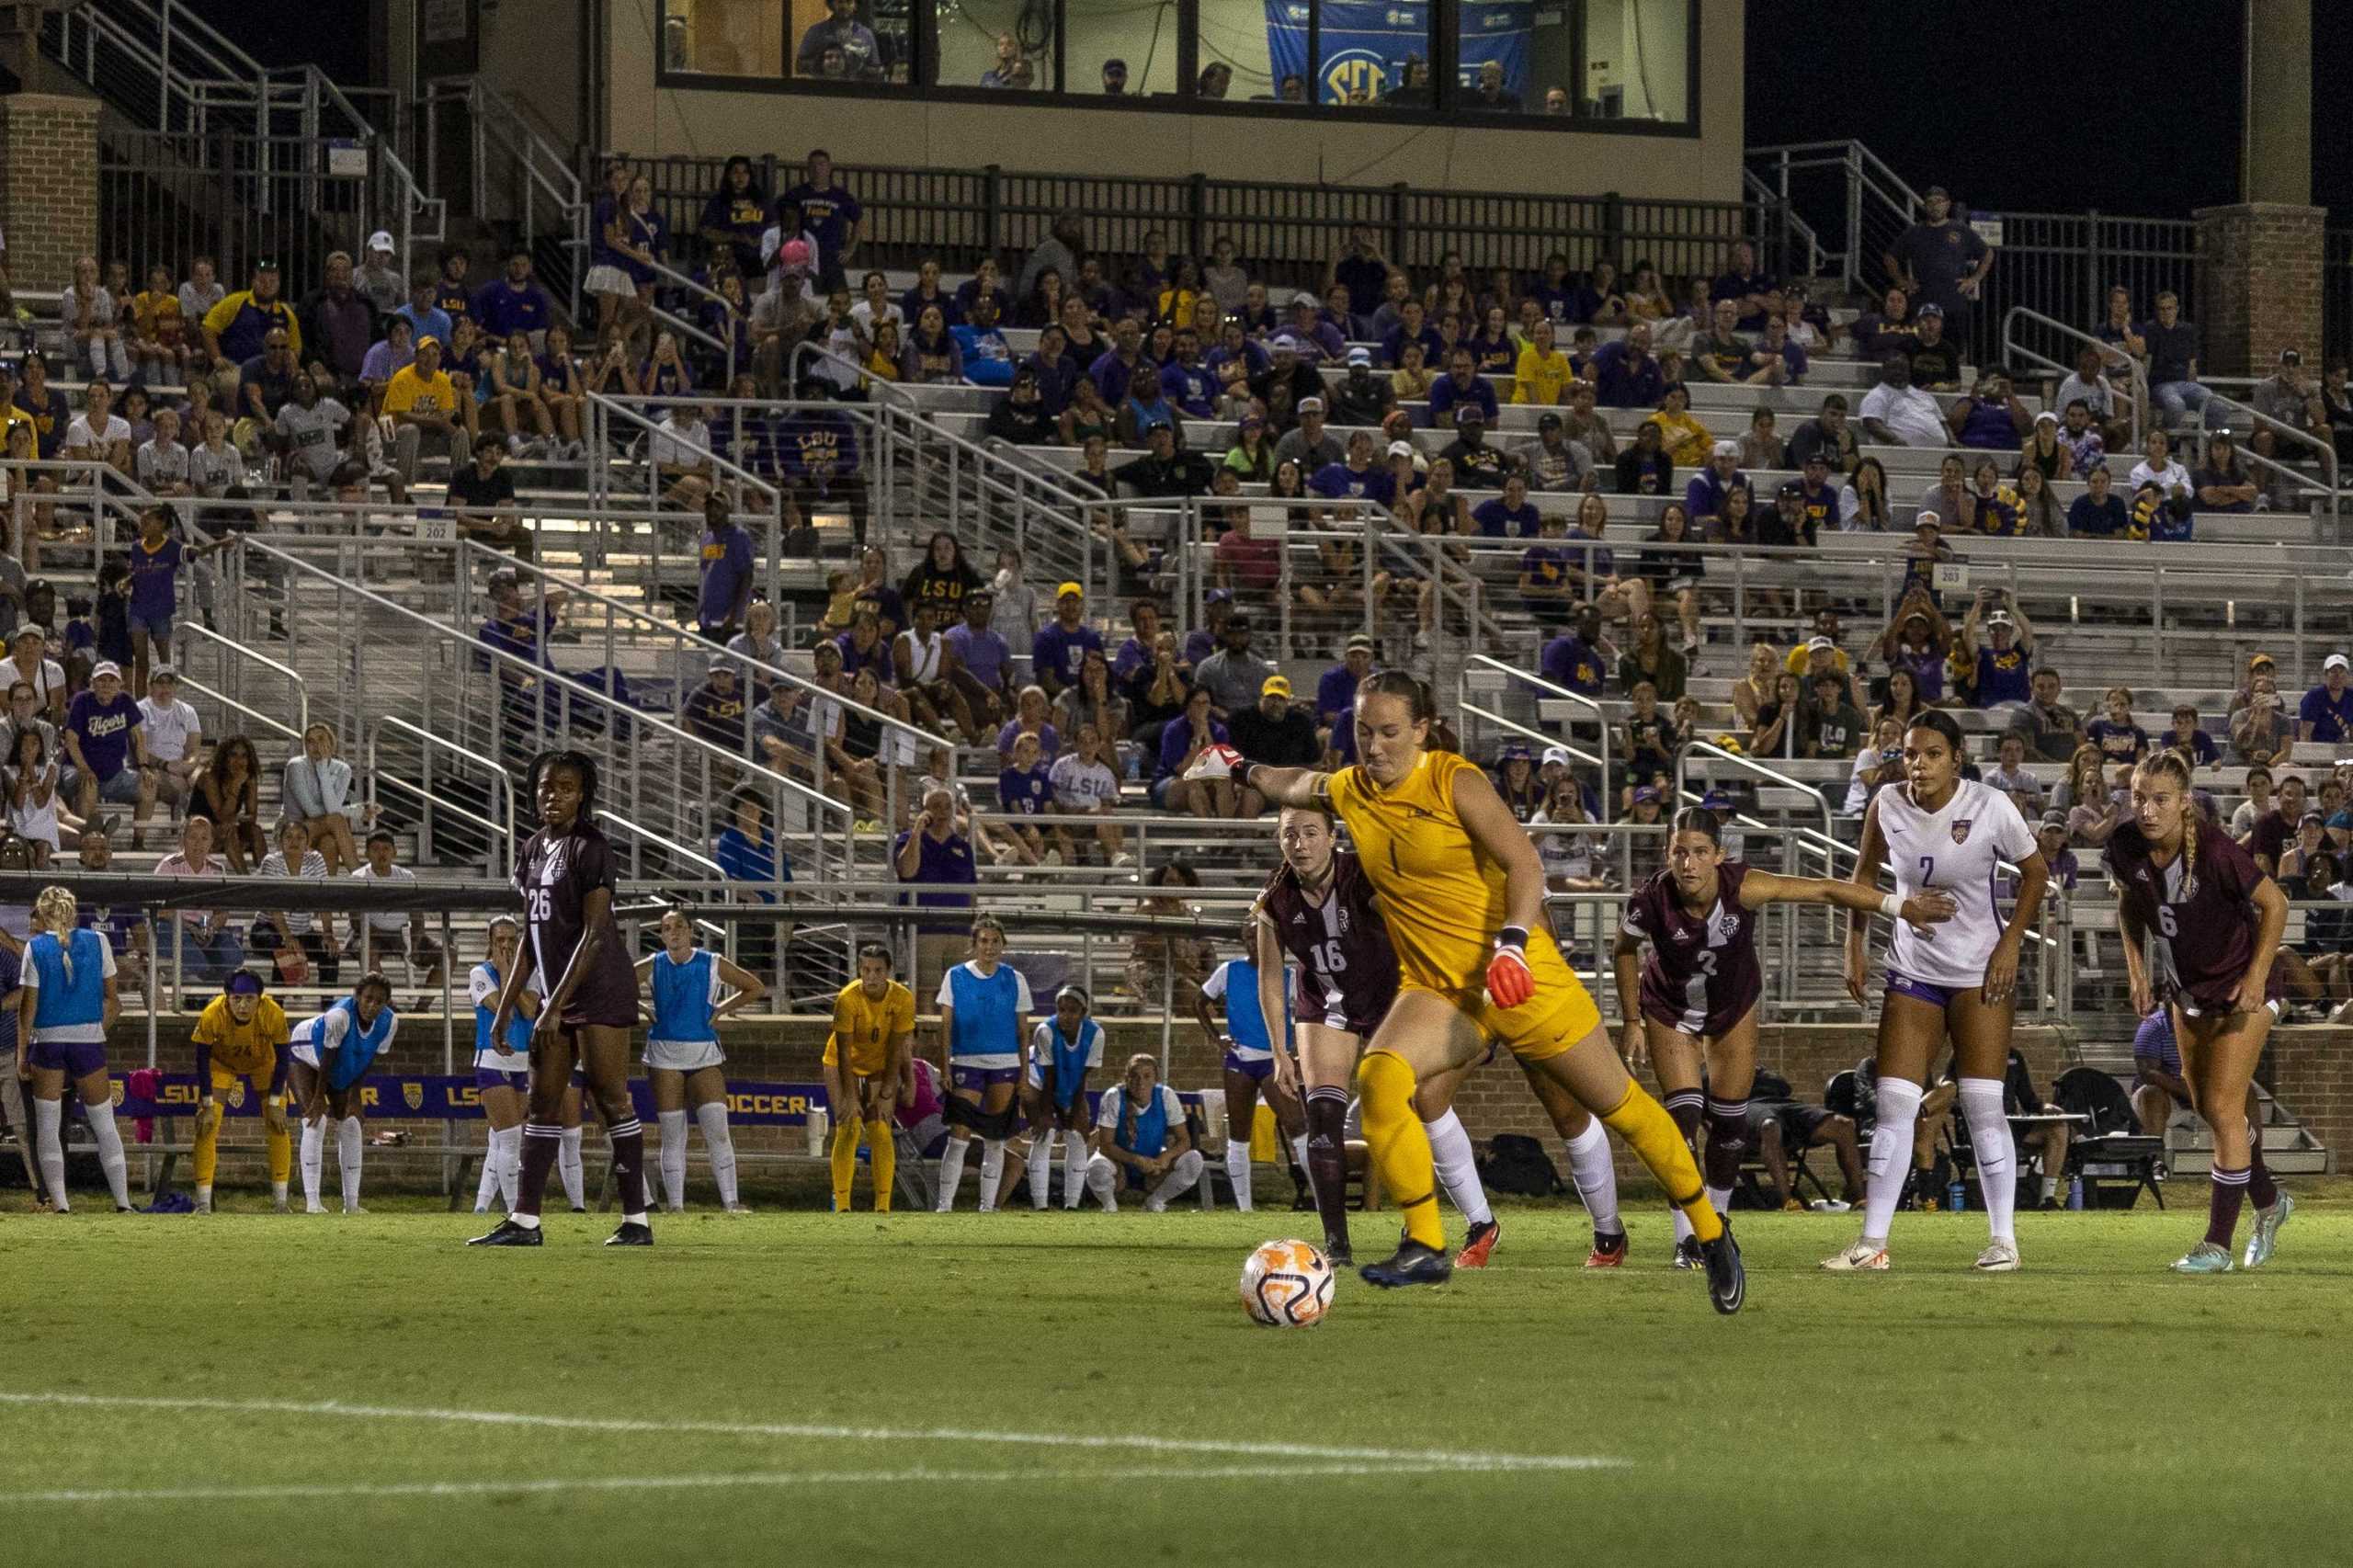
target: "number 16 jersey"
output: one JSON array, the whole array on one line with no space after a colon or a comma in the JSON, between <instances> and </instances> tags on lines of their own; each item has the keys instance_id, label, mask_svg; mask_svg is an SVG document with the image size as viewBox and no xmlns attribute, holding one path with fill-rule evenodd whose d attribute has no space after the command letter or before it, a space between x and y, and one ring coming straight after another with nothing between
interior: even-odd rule
<instances>
[{"instance_id":1,"label":"number 16 jersey","mask_svg":"<svg viewBox=\"0 0 2353 1568\"><path fill-rule=\"evenodd\" d=\"M1888 957L1891 973L1947 988L1978 987L2004 927L1994 892L1998 861L2022 862L2039 850L2036 837L2008 797L1982 782L1962 779L1941 810L1930 812L1913 803L1909 783L1881 790L1873 801L1898 892L1904 897L1932 888L1953 898L1957 910L1952 919L1923 931L1897 918Z\"/></svg>"},{"instance_id":2,"label":"number 16 jersey","mask_svg":"<svg viewBox=\"0 0 2353 1568\"><path fill-rule=\"evenodd\" d=\"M1353 852L1336 849L1330 888L1319 907L1302 893L1295 873L1287 863L1271 876L1257 906L1287 956L1301 967L1296 1014L1301 1021L1369 1036L1388 1010L1398 987L1399 965L1370 883Z\"/></svg>"}]
</instances>

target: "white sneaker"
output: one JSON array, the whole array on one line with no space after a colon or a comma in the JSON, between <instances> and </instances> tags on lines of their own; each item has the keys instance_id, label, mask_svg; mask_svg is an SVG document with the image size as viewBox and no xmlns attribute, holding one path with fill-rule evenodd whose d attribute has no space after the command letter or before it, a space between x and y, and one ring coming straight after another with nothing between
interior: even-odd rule
<instances>
[{"instance_id":1,"label":"white sneaker","mask_svg":"<svg viewBox=\"0 0 2353 1568\"><path fill-rule=\"evenodd\" d=\"M1840 1272L1886 1271L1891 1267L1889 1254L1884 1245L1874 1246L1863 1240L1859 1239L1839 1254L1823 1261L1819 1267L1824 1271Z\"/></svg>"},{"instance_id":2,"label":"white sneaker","mask_svg":"<svg viewBox=\"0 0 2353 1568\"><path fill-rule=\"evenodd\" d=\"M2015 1272L2020 1267L2019 1254L2014 1243L1996 1240L1992 1242L1978 1256L1972 1267L1978 1273Z\"/></svg>"},{"instance_id":3,"label":"white sneaker","mask_svg":"<svg viewBox=\"0 0 2353 1568\"><path fill-rule=\"evenodd\" d=\"M323 1203L313 1202L307 1203L303 1212L309 1215L324 1215L327 1211Z\"/></svg>"}]
</instances>

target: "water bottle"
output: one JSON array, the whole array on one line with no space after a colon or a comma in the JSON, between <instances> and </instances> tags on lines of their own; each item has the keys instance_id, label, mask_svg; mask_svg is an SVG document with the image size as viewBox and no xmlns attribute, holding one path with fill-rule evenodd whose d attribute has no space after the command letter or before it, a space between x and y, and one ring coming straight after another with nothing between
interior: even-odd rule
<instances>
[{"instance_id":1,"label":"water bottle","mask_svg":"<svg viewBox=\"0 0 2353 1568\"><path fill-rule=\"evenodd\" d=\"M1950 1182L1947 1191L1948 1211L1956 1213L1963 1211L1965 1208L1965 1184L1961 1179L1957 1178Z\"/></svg>"},{"instance_id":2,"label":"water bottle","mask_svg":"<svg viewBox=\"0 0 2353 1568\"><path fill-rule=\"evenodd\" d=\"M2066 1205L2067 1210L2071 1211L2081 1211L2085 1206L2085 1190L2082 1177L2078 1175L2071 1178Z\"/></svg>"}]
</instances>

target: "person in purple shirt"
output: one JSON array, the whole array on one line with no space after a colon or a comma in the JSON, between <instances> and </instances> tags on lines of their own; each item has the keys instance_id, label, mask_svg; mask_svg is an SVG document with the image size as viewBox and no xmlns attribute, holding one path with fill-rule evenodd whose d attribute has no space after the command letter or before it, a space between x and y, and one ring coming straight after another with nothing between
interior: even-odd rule
<instances>
[{"instance_id":1,"label":"person in purple shirt","mask_svg":"<svg viewBox=\"0 0 2353 1568\"><path fill-rule=\"evenodd\" d=\"M1188 326L1175 333L1171 359L1160 371L1161 387L1165 399L1193 418L1209 418L1214 415L1219 379L1202 361L1198 333Z\"/></svg>"},{"instance_id":2,"label":"person in purple shirt","mask_svg":"<svg viewBox=\"0 0 2353 1568\"><path fill-rule=\"evenodd\" d=\"M1107 405L1116 409L1127 400L1131 380L1140 370L1150 370L1140 351L1141 331L1134 320L1122 318L1113 329L1113 347L1093 361L1086 370Z\"/></svg>"},{"instance_id":3,"label":"person in purple shirt","mask_svg":"<svg viewBox=\"0 0 2353 1568\"><path fill-rule=\"evenodd\" d=\"M140 705L123 687L119 665L106 660L93 668L90 687L72 699L61 737L77 778L77 809L85 820L93 820L99 801L142 806L137 821L142 827L147 814L142 801L142 782L146 757Z\"/></svg>"},{"instance_id":4,"label":"person in purple shirt","mask_svg":"<svg viewBox=\"0 0 2353 1568\"><path fill-rule=\"evenodd\" d=\"M699 545L701 579L698 610L700 635L722 645L739 631L753 585L754 565L752 536L731 517L726 497L714 494L705 503L706 526Z\"/></svg>"},{"instance_id":5,"label":"person in purple shirt","mask_svg":"<svg viewBox=\"0 0 2353 1568\"><path fill-rule=\"evenodd\" d=\"M1472 517L1483 536L1495 538L1513 537L1534 538L1540 531L1539 510L1528 500L1526 478L1516 471L1506 477L1501 496L1490 498L1472 509Z\"/></svg>"},{"instance_id":6,"label":"person in purple shirt","mask_svg":"<svg viewBox=\"0 0 2353 1568\"><path fill-rule=\"evenodd\" d=\"M2324 660L2322 683L2308 690L2300 701L2297 733L2299 740L2331 744L2340 744L2353 733L2353 690L2348 690L2348 659L2343 653L2333 653Z\"/></svg>"},{"instance_id":7,"label":"person in purple shirt","mask_svg":"<svg viewBox=\"0 0 2353 1568\"><path fill-rule=\"evenodd\" d=\"M1313 494L1331 500L1370 499L1385 506L1395 504L1395 479L1390 469L1373 464L1373 439L1370 432L1360 429L1349 436L1345 462L1325 465L1313 475L1308 486Z\"/></svg>"},{"instance_id":8,"label":"person in purple shirt","mask_svg":"<svg viewBox=\"0 0 2353 1568\"><path fill-rule=\"evenodd\" d=\"M1223 330L1220 345L1208 353L1204 360L1205 369L1222 385L1227 379L1224 366L1238 360L1243 366L1242 380L1255 378L1269 369L1271 361L1265 348L1245 335L1238 323L1229 322Z\"/></svg>"},{"instance_id":9,"label":"person in purple shirt","mask_svg":"<svg viewBox=\"0 0 2353 1568\"><path fill-rule=\"evenodd\" d=\"M926 790L920 812L911 829L899 835L893 845L893 866L900 882L924 885L928 889L977 883L976 867L971 842L956 830L955 797L948 789L935 785ZM924 891L914 897L916 906L934 909L969 909L972 903L971 894L950 891ZM922 926L919 932L953 931L951 926Z\"/></svg>"},{"instance_id":10,"label":"person in purple shirt","mask_svg":"<svg viewBox=\"0 0 2353 1568\"><path fill-rule=\"evenodd\" d=\"M1210 744L1229 744L1231 740L1226 726L1212 717L1212 697L1208 687L1197 685L1188 691L1183 713L1164 726L1150 797L1155 808L1175 813L1188 811L1200 817L1231 816L1236 784L1231 779L1185 780L1182 776L1198 754Z\"/></svg>"},{"instance_id":11,"label":"person in purple shirt","mask_svg":"<svg viewBox=\"0 0 2353 1568\"><path fill-rule=\"evenodd\" d=\"M1540 665L1544 678L1557 686L1587 697L1600 697L1614 661L1603 639L1599 609L1589 603L1579 610L1574 629L1551 640L1542 650Z\"/></svg>"},{"instance_id":12,"label":"person in purple shirt","mask_svg":"<svg viewBox=\"0 0 2353 1568\"><path fill-rule=\"evenodd\" d=\"M1733 301L1741 308L1736 328L1743 332L1761 331L1768 317L1765 297L1774 288L1773 279L1757 269L1754 249L1746 241L1734 244L1727 272L1711 280L1710 301Z\"/></svg>"},{"instance_id":13,"label":"person in purple shirt","mask_svg":"<svg viewBox=\"0 0 2353 1568\"><path fill-rule=\"evenodd\" d=\"M1495 392L1486 381L1477 373L1475 352L1467 347L1457 347L1450 355L1449 373L1433 383L1428 397L1431 419L1439 426L1452 426L1457 404L1479 406L1491 425L1498 418L1498 406Z\"/></svg>"},{"instance_id":14,"label":"person in purple shirt","mask_svg":"<svg viewBox=\"0 0 2353 1568\"><path fill-rule=\"evenodd\" d=\"M1748 476L1739 469L1740 448L1736 442L1728 439L1716 442L1709 464L1695 473L1686 485L1685 508L1692 527L1703 535L1722 513L1724 495L1733 490L1748 491L1754 503L1754 491Z\"/></svg>"},{"instance_id":15,"label":"person in purple shirt","mask_svg":"<svg viewBox=\"0 0 2353 1568\"><path fill-rule=\"evenodd\" d=\"M141 517L139 538L128 553L131 582L128 613L134 654L132 689L142 690L150 665L169 662L177 574L184 567L203 555L226 548L237 537L232 533L204 545L190 547L167 535L169 514L161 507L151 507Z\"/></svg>"},{"instance_id":16,"label":"person in purple shirt","mask_svg":"<svg viewBox=\"0 0 2353 1568\"><path fill-rule=\"evenodd\" d=\"M508 258L506 276L487 285L473 297L471 312L493 339L501 341L517 331L537 335L542 333L551 323L551 307L548 296L532 277L532 261L528 246L517 245Z\"/></svg>"},{"instance_id":17,"label":"person in purple shirt","mask_svg":"<svg viewBox=\"0 0 2353 1568\"><path fill-rule=\"evenodd\" d=\"M1319 722L1336 731L1341 721L1352 712L1357 687L1371 671L1374 661L1374 643L1370 635L1359 631L1347 638L1342 662L1323 673L1319 679L1316 693L1316 706Z\"/></svg>"},{"instance_id":18,"label":"person in purple shirt","mask_svg":"<svg viewBox=\"0 0 2353 1568\"><path fill-rule=\"evenodd\" d=\"M1102 653L1104 646L1099 632L1084 619L1084 588L1074 581L1060 585L1056 603L1056 619L1040 630L1033 638L1031 673L1051 697L1058 697L1063 689L1076 684L1087 653Z\"/></svg>"},{"instance_id":19,"label":"person in purple shirt","mask_svg":"<svg viewBox=\"0 0 2353 1568\"><path fill-rule=\"evenodd\" d=\"M1665 392L1660 365L1651 353L1652 335L1649 323L1638 322L1629 327L1624 337L1602 346L1593 358L1598 402L1606 407L1653 409Z\"/></svg>"},{"instance_id":20,"label":"person in purple shirt","mask_svg":"<svg viewBox=\"0 0 2353 1568\"><path fill-rule=\"evenodd\" d=\"M1346 338L1338 328L1324 319L1317 296L1309 290L1302 290L1294 293L1291 301L1290 320L1285 329L1294 337L1299 354L1309 363L1339 361L1346 350Z\"/></svg>"},{"instance_id":21,"label":"person in purple shirt","mask_svg":"<svg viewBox=\"0 0 2353 1568\"><path fill-rule=\"evenodd\" d=\"M957 660L951 679L971 706L975 718L986 723L995 723L1011 710L1011 691L1007 680L1011 655L1007 641L991 629L995 597L983 590L966 593L962 605L966 620L944 633L949 651Z\"/></svg>"},{"instance_id":22,"label":"person in purple shirt","mask_svg":"<svg viewBox=\"0 0 2353 1568\"><path fill-rule=\"evenodd\" d=\"M1425 309L1420 300L1409 298L1399 309L1399 324L1384 335L1381 342L1383 362L1393 367L1399 364L1403 345L1408 341L1417 342L1423 347L1425 364L1436 364L1444 348L1438 334L1427 324Z\"/></svg>"}]
</instances>

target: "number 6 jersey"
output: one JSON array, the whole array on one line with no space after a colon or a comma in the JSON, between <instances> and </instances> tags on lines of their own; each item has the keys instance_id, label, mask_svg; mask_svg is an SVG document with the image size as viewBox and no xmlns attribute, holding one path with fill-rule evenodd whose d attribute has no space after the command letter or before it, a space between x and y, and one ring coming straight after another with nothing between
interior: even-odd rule
<instances>
[{"instance_id":1,"label":"number 6 jersey","mask_svg":"<svg viewBox=\"0 0 2353 1568\"><path fill-rule=\"evenodd\" d=\"M1336 849L1329 890L1320 906L1304 896L1292 868L1284 863L1270 878L1256 909L1268 922L1283 952L1300 968L1297 1016L1301 1021L1369 1036L1385 1014L1398 989L1399 967L1370 882L1353 852Z\"/></svg>"},{"instance_id":2,"label":"number 6 jersey","mask_svg":"<svg viewBox=\"0 0 2353 1568\"><path fill-rule=\"evenodd\" d=\"M2193 819L2189 829L2198 835L2195 858L2178 853L2168 866L2158 868L2138 824L2128 822L2116 830L2106 849L2109 874L2120 901L2145 927L2152 940L2152 982L2159 998L2177 1001L2191 1017L2228 1010L2253 960L2259 921L2251 896L2267 878L2246 851L2219 828ZM2283 994L2280 971L2274 966L2268 993L2274 1000Z\"/></svg>"},{"instance_id":3,"label":"number 6 jersey","mask_svg":"<svg viewBox=\"0 0 2353 1568\"><path fill-rule=\"evenodd\" d=\"M1908 782L1882 790L1872 799L1898 892L1905 897L1930 888L1949 893L1958 906L1952 919L1923 931L1897 918L1887 960L1892 974L1948 988L1978 987L2003 929L1994 891L1998 861L2022 862L2038 852L2037 838L2008 797L1983 782L1962 779L1942 809L1929 813L1913 802Z\"/></svg>"}]
</instances>

